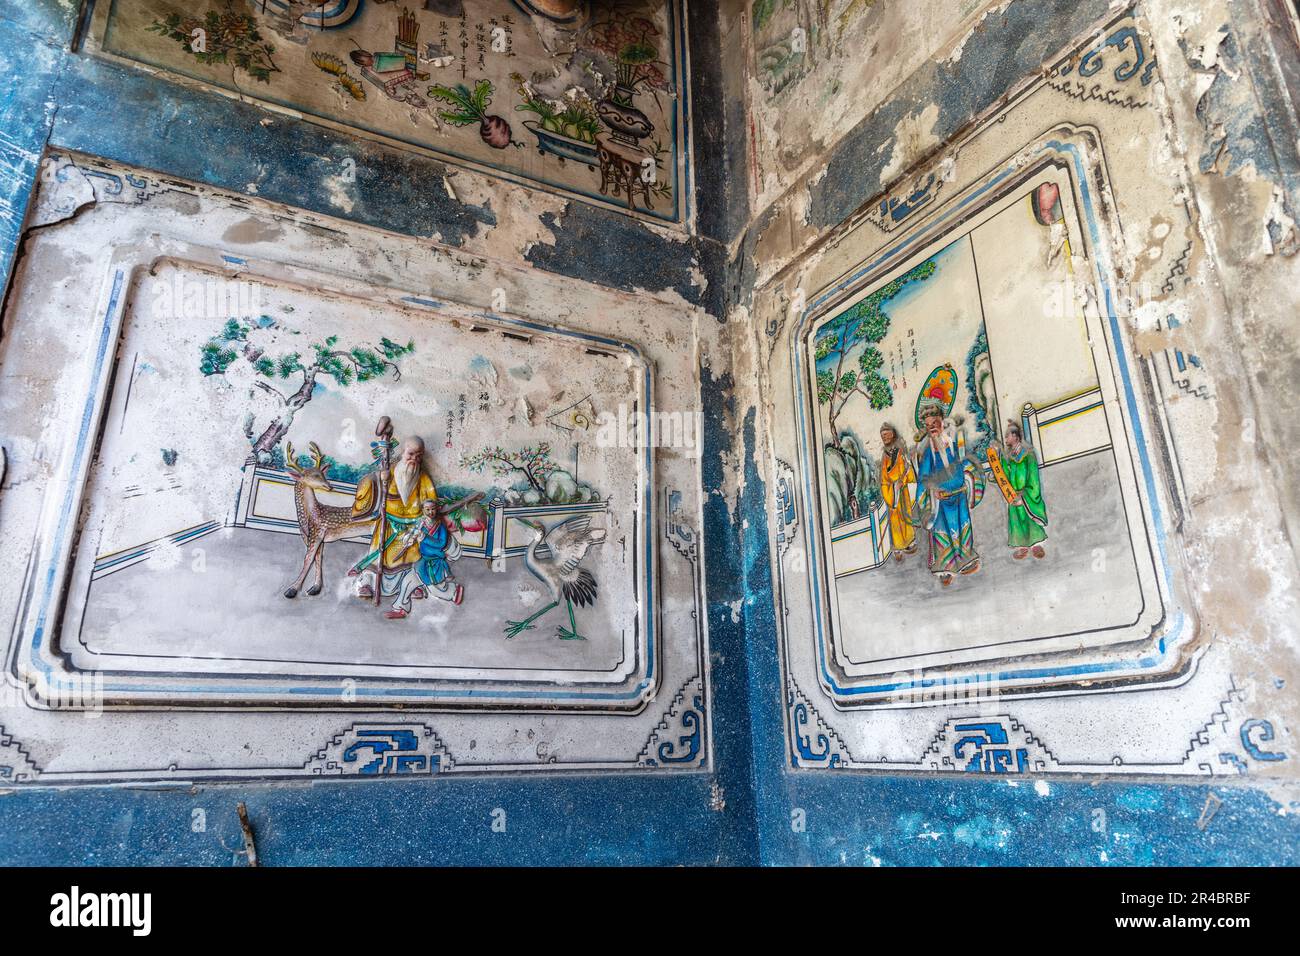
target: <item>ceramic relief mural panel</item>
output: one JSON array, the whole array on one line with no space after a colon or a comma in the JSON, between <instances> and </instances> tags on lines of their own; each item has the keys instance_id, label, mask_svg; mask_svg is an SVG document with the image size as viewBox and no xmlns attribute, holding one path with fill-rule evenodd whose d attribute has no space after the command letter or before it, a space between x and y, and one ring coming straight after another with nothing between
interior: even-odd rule
<instances>
[{"instance_id":1,"label":"ceramic relief mural panel","mask_svg":"<svg viewBox=\"0 0 1300 956\"><path fill-rule=\"evenodd\" d=\"M651 624L644 614L646 583L636 571L653 565L648 537L649 463L630 449L602 446L595 416L631 396L650 397L650 371L617 346L501 327L465 328L347 301L336 304L264 283L237 284L233 315L214 321L197 300L221 278L190 263L167 261L153 266L146 294L105 318L121 327L120 359L111 376L101 441L84 490L86 513L57 647L78 669L142 674L251 672L332 674L549 682L564 679L617 686L643 666ZM165 604L186 613L140 614L140 608L160 607ZM186 301L204 316L186 319Z\"/></svg>"},{"instance_id":2,"label":"ceramic relief mural panel","mask_svg":"<svg viewBox=\"0 0 1300 956\"><path fill-rule=\"evenodd\" d=\"M1068 170L1050 166L815 322L806 341L808 393L813 400L807 451L817 467L821 509L818 550L826 557L830 644L846 673L888 672L937 660L948 662L1128 642L1147 636L1164 614L1132 469L1111 375L1103 385L1092 343L1104 341L1103 330L1071 298L1053 306L1043 290L1070 288L1082 224L1071 200ZM884 626L900 603L910 609L905 625Z\"/></svg>"},{"instance_id":3,"label":"ceramic relief mural panel","mask_svg":"<svg viewBox=\"0 0 1300 956\"><path fill-rule=\"evenodd\" d=\"M1202 621L1189 590L1184 529L1204 467L1181 450L1215 440L1201 359L1179 347L1152 346L1191 319L1186 265L1194 228L1174 170L1153 168L1150 145L1163 135L1153 97L1159 66L1139 18L1125 11L1049 65L1043 76L942 147L929 162L894 180L856 218L759 292L758 319L768 335L773 457L771 468L773 553L781 634L785 728L792 767L883 772L1243 775L1285 758L1276 743L1280 719L1263 689L1235 672L1236 637ZM1132 222L1157 222L1161 243L1134 238Z\"/></svg>"},{"instance_id":4,"label":"ceramic relief mural panel","mask_svg":"<svg viewBox=\"0 0 1300 956\"><path fill-rule=\"evenodd\" d=\"M162 0L100 0L96 7L94 39L102 53L255 100L291 109L313 120L368 135L552 191L619 208L633 214L676 223L684 218L687 163L682 9L678 0L647 0L591 5L564 0L534 3L505 0L333 0L324 4L275 0Z\"/></svg>"},{"instance_id":5,"label":"ceramic relief mural panel","mask_svg":"<svg viewBox=\"0 0 1300 956\"><path fill-rule=\"evenodd\" d=\"M940 774L1166 775L1240 778L1289 760L1277 699L1285 681L1250 679L1239 662L1255 653L1250 633L1201 618L1186 569L1198 542L1187 527L1197 499L1216 480L1187 449L1216 441L1226 424L1205 413L1214 395L1202 359L1166 336L1196 319L1187 269L1195 229L1180 192L1177 163L1157 164L1150 146L1164 135L1151 93L1161 74L1141 18L1123 12L1058 56L1040 78L951 140L925 164L892 182L857 217L754 297L770 351L772 539L789 764L802 770Z\"/></svg>"},{"instance_id":6,"label":"ceramic relief mural panel","mask_svg":"<svg viewBox=\"0 0 1300 956\"><path fill-rule=\"evenodd\" d=\"M35 220L94 195L97 213L44 229L17 279L0 379L8 404L38 393L14 385L42 377L40 336L62 321L63 356L47 386L59 394L39 415L15 413L13 435L24 464L44 455L49 478L4 496L5 532L29 556L4 604L13 621L7 657L10 706L0 726L31 757L33 779L72 783L168 777L171 762L205 778L381 775L511 769L698 769L709 761L696 475L700 435L692 364L677 353L679 308L517 268L409 255L409 240L365 233L341 244L331 232L222 194L80 157L50 157ZM73 250L97 250L77 281L48 283L39 276ZM212 236L259 233L275 222L276 246L213 245ZM243 754L228 727L256 709L259 744ZM102 734L132 736L130 765L113 764ZM382 285L372 267L356 275L359 248L395 270ZM592 304L591 316L571 314L571 301ZM18 437L22 427L44 431L41 440ZM658 401L678 411L650 416Z\"/></svg>"}]
</instances>

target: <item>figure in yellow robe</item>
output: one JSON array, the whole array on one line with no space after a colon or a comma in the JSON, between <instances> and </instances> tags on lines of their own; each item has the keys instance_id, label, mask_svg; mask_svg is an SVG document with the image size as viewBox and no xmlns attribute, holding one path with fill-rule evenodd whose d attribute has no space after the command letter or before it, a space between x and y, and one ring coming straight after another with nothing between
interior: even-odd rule
<instances>
[{"instance_id":1,"label":"figure in yellow robe","mask_svg":"<svg viewBox=\"0 0 1300 956\"><path fill-rule=\"evenodd\" d=\"M882 426L880 433L884 448L881 459L880 484L882 497L888 507L891 547L896 561L902 561L905 553L913 553L916 549L916 532L911 517L913 510L916 475L906 444L899 436L897 431L891 424L887 423Z\"/></svg>"},{"instance_id":2,"label":"figure in yellow robe","mask_svg":"<svg viewBox=\"0 0 1300 956\"><path fill-rule=\"evenodd\" d=\"M397 593L404 573L421 559L418 543L402 533L421 520L424 501L437 501L437 489L423 462L424 446L420 438L409 438L401 445L401 455L387 476L379 472L358 485L352 508L353 515L358 518L375 517L368 553L351 568L350 574L363 577L357 595L364 598L373 598L379 552L383 548L383 570L382 593ZM381 542L381 523L378 517L377 492L383 484L386 541Z\"/></svg>"}]
</instances>

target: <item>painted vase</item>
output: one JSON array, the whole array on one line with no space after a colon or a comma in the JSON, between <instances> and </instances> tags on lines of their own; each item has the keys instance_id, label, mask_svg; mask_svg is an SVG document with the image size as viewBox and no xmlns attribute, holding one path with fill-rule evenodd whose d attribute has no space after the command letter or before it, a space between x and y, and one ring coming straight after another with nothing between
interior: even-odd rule
<instances>
[{"instance_id":1,"label":"painted vase","mask_svg":"<svg viewBox=\"0 0 1300 956\"><path fill-rule=\"evenodd\" d=\"M635 146L639 140L649 135L655 128L647 116L633 105L635 90L620 84L615 86L613 94L597 104L598 115L613 132L612 138L617 141Z\"/></svg>"}]
</instances>

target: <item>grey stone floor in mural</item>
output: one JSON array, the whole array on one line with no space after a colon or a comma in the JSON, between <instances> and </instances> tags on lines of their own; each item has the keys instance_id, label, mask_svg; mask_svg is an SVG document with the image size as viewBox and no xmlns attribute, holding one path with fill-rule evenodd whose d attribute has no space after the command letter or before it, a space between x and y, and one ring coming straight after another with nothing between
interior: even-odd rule
<instances>
[{"instance_id":1,"label":"grey stone floor in mural","mask_svg":"<svg viewBox=\"0 0 1300 956\"><path fill-rule=\"evenodd\" d=\"M97 654L151 655L160 671L172 669L167 657L211 657L213 668L256 671L256 665L222 665L221 660L426 666L568 668L599 671L614 670L623 655L618 610L611 606L618 588L606 587L594 607L576 609L578 629L587 641L558 640L556 627L569 621L562 605L535 621L535 628L507 641L502 632L507 620L523 620L551 600L517 557L506 559L504 572L494 572L484 558L465 556L453 563L453 572L465 590L461 607L431 597L413 602L411 618L386 620L382 613L392 607L393 596L386 596L379 608L354 596L347 570L365 551L361 544L335 541L326 546L323 594L287 600L281 594L301 566L304 548L296 535L229 528L196 540L173 568L163 568L146 561L96 580L91 587L79 640ZM194 549L202 549L202 572L192 569ZM594 550L585 565L602 578ZM275 672L297 669L277 665Z\"/></svg>"},{"instance_id":2,"label":"grey stone floor in mural","mask_svg":"<svg viewBox=\"0 0 1300 956\"><path fill-rule=\"evenodd\" d=\"M978 574L957 577L947 589L928 571L924 537L919 540L917 552L896 563L892 558L882 567L840 578L837 583L841 646L854 662L885 660L917 653L971 648L1010 641L1131 624L1140 614L1142 599L1112 455L1106 451L1043 468L1041 479L1049 519L1045 558L1014 560L1007 545L1006 503L991 480L982 501L973 511L975 543L982 565Z\"/></svg>"}]
</instances>

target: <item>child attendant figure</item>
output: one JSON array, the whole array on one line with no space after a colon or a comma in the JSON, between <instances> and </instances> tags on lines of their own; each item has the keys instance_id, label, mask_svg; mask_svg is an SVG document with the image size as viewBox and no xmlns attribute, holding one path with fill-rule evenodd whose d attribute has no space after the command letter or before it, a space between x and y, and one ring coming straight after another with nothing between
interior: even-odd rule
<instances>
[{"instance_id":1,"label":"child attendant figure","mask_svg":"<svg viewBox=\"0 0 1300 956\"><path fill-rule=\"evenodd\" d=\"M418 542L419 560L405 573L393 608L384 616L394 619L405 618L410 613L412 600L425 597L430 591L439 598L460 606L463 599L463 586L455 583L449 564L461 556L461 545L451 533L452 524L449 518L441 509L438 500L424 499L421 517L403 533L403 549Z\"/></svg>"}]
</instances>

